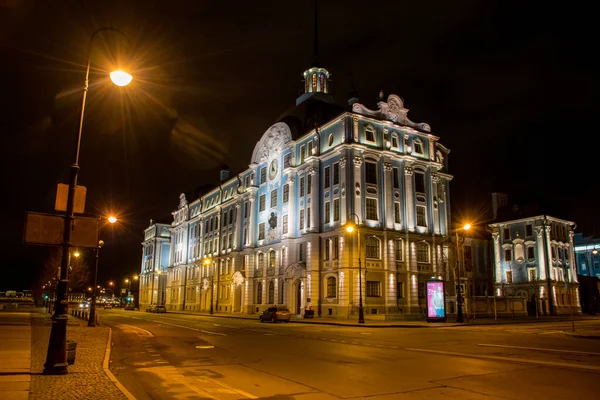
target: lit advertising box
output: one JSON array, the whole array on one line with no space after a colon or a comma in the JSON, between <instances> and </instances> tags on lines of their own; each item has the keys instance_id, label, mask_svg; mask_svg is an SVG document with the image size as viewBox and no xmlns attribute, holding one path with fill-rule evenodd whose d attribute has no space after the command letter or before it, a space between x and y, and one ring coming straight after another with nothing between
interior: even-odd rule
<instances>
[{"instance_id":1,"label":"lit advertising box","mask_svg":"<svg viewBox=\"0 0 600 400\"><path fill-rule=\"evenodd\" d=\"M440 280L431 280L427 282L427 322L442 322L446 321L445 298L445 291L444 282Z\"/></svg>"}]
</instances>

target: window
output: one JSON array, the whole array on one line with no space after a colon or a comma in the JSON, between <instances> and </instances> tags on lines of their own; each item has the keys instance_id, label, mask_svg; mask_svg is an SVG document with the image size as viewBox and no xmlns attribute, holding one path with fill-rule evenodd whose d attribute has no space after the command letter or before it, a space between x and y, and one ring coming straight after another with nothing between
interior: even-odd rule
<instances>
[{"instance_id":1,"label":"window","mask_svg":"<svg viewBox=\"0 0 600 400\"><path fill-rule=\"evenodd\" d=\"M328 165L324 170L324 188L326 188L326 189L330 187L330 168Z\"/></svg>"},{"instance_id":2,"label":"window","mask_svg":"<svg viewBox=\"0 0 600 400\"><path fill-rule=\"evenodd\" d=\"M274 268L276 264L276 254L274 250L270 250L269 253L269 268Z\"/></svg>"},{"instance_id":3,"label":"window","mask_svg":"<svg viewBox=\"0 0 600 400\"><path fill-rule=\"evenodd\" d=\"M333 134L330 134L328 138L328 146L332 146L333 144L334 138Z\"/></svg>"},{"instance_id":4,"label":"window","mask_svg":"<svg viewBox=\"0 0 600 400\"><path fill-rule=\"evenodd\" d=\"M305 154L305 147L303 144L300 148L300 164L304 163L306 155Z\"/></svg>"},{"instance_id":5,"label":"window","mask_svg":"<svg viewBox=\"0 0 600 400\"><path fill-rule=\"evenodd\" d=\"M333 209L334 214L333 218L334 222L336 222L340 220L340 200L338 199L334 199L334 211Z\"/></svg>"},{"instance_id":6,"label":"window","mask_svg":"<svg viewBox=\"0 0 600 400\"><path fill-rule=\"evenodd\" d=\"M397 189L399 188L399 169L394 167L393 170L393 187Z\"/></svg>"},{"instance_id":7,"label":"window","mask_svg":"<svg viewBox=\"0 0 600 400\"><path fill-rule=\"evenodd\" d=\"M377 204L377 199L371 198L367 198L366 201L366 218L369 220L373 220L377 221L378 219Z\"/></svg>"},{"instance_id":8,"label":"window","mask_svg":"<svg viewBox=\"0 0 600 400\"><path fill-rule=\"evenodd\" d=\"M402 281L397 281L397 298L400 299L404 298L404 285Z\"/></svg>"},{"instance_id":9,"label":"window","mask_svg":"<svg viewBox=\"0 0 600 400\"><path fill-rule=\"evenodd\" d=\"M417 226L422 227L426 227L425 208L424 206L418 206L416 207L417 217Z\"/></svg>"},{"instance_id":10,"label":"window","mask_svg":"<svg viewBox=\"0 0 600 400\"><path fill-rule=\"evenodd\" d=\"M423 242L418 242L416 245L416 250L417 262L427 263L430 261L429 256L429 246L427 243Z\"/></svg>"},{"instance_id":11,"label":"window","mask_svg":"<svg viewBox=\"0 0 600 400\"><path fill-rule=\"evenodd\" d=\"M510 233L509 228L504 228L503 231L503 240L509 240L510 238Z\"/></svg>"},{"instance_id":12,"label":"window","mask_svg":"<svg viewBox=\"0 0 600 400\"><path fill-rule=\"evenodd\" d=\"M330 202L326 202L325 205L325 213L324 217L325 223L330 223Z\"/></svg>"},{"instance_id":13,"label":"window","mask_svg":"<svg viewBox=\"0 0 600 400\"><path fill-rule=\"evenodd\" d=\"M232 233L230 232L228 236L228 248L232 248L233 246Z\"/></svg>"},{"instance_id":14,"label":"window","mask_svg":"<svg viewBox=\"0 0 600 400\"><path fill-rule=\"evenodd\" d=\"M262 304L262 297L263 291L262 282L259 282L257 288L257 304Z\"/></svg>"},{"instance_id":15,"label":"window","mask_svg":"<svg viewBox=\"0 0 600 400\"><path fill-rule=\"evenodd\" d=\"M311 141L307 143L308 149L307 147L308 151L308 157L312 156L313 154L313 142Z\"/></svg>"},{"instance_id":16,"label":"window","mask_svg":"<svg viewBox=\"0 0 600 400\"><path fill-rule=\"evenodd\" d=\"M532 236L533 234L532 225L528 224L525 227L526 232L526 236Z\"/></svg>"},{"instance_id":17,"label":"window","mask_svg":"<svg viewBox=\"0 0 600 400\"><path fill-rule=\"evenodd\" d=\"M261 167L260 172L260 184L264 184L266 181L266 176L267 168L265 167Z\"/></svg>"},{"instance_id":18,"label":"window","mask_svg":"<svg viewBox=\"0 0 600 400\"><path fill-rule=\"evenodd\" d=\"M269 282L268 293L268 304L274 304L274 282L272 281Z\"/></svg>"},{"instance_id":19,"label":"window","mask_svg":"<svg viewBox=\"0 0 600 400\"><path fill-rule=\"evenodd\" d=\"M381 258L380 257L380 251L379 249L380 243L378 239L373 237L368 237L366 243L366 258L377 259Z\"/></svg>"},{"instance_id":20,"label":"window","mask_svg":"<svg viewBox=\"0 0 600 400\"><path fill-rule=\"evenodd\" d=\"M414 142L414 149L415 153L423 155L423 146L421 140L417 139L415 139Z\"/></svg>"},{"instance_id":21,"label":"window","mask_svg":"<svg viewBox=\"0 0 600 400\"><path fill-rule=\"evenodd\" d=\"M243 241L245 245L248 244L248 231L246 227L245 226L243 233Z\"/></svg>"},{"instance_id":22,"label":"window","mask_svg":"<svg viewBox=\"0 0 600 400\"><path fill-rule=\"evenodd\" d=\"M369 297L381 297L381 283L378 281L367 281L366 284L366 296Z\"/></svg>"},{"instance_id":23,"label":"window","mask_svg":"<svg viewBox=\"0 0 600 400\"><path fill-rule=\"evenodd\" d=\"M391 143L392 147L397 148L399 147L398 139L397 135L393 134L391 140L392 138Z\"/></svg>"},{"instance_id":24,"label":"window","mask_svg":"<svg viewBox=\"0 0 600 400\"><path fill-rule=\"evenodd\" d=\"M339 163L334 163L333 166L333 185L335 185L339 184L340 180L340 176Z\"/></svg>"},{"instance_id":25,"label":"window","mask_svg":"<svg viewBox=\"0 0 600 400\"><path fill-rule=\"evenodd\" d=\"M365 162L365 182L368 184L377 184L377 164L372 162Z\"/></svg>"},{"instance_id":26,"label":"window","mask_svg":"<svg viewBox=\"0 0 600 400\"><path fill-rule=\"evenodd\" d=\"M275 207L277 206L278 198L277 200L278 195L278 191L279 190L275 189L271 191L271 207Z\"/></svg>"},{"instance_id":27,"label":"window","mask_svg":"<svg viewBox=\"0 0 600 400\"><path fill-rule=\"evenodd\" d=\"M300 180L300 190L299 197L303 197L304 195L304 177L301 177Z\"/></svg>"},{"instance_id":28,"label":"window","mask_svg":"<svg viewBox=\"0 0 600 400\"><path fill-rule=\"evenodd\" d=\"M333 260L339 259L339 239L336 237L332 239L333 248L332 251L333 252L332 257Z\"/></svg>"},{"instance_id":29,"label":"window","mask_svg":"<svg viewBox=\"0 0 600 400\"><path fill-rule=\"evenodd\" d=\"M259 235L258 240L264 240L265 238L265 223L260 223L259 226Z\"/></svg>"},{"instance_id":30,"label":"window","mask_svg":"<svg viewBox=\"0 0 600 400\"><path fill-rule=\"evenodd\" d=\"M262 270L264 268L265 264L265 254L261 252L261 253L258 254L258 264L257 268Z\"/></svg>"},{"instance_id":31,"label":"window","mask_svg":"<svg viewBox=\"0 0 600 400\"><path fill-rule=\"evenodd\" d=\"M402 239L395 239L395 253L396 261L403 261L403 243Z\"/></svg>"},{"instance_id":32,"label":"window","mask_svg":"<svg viewBox=\"0 0 600 400\"><path fill-rule=\"evenodd\" d=\"M335 298L336 296L336 278L334 277L328 277L327 280L327 297L330 298Z\"/></svg>"},{"instance_id":33,"label":"window","mask_svg":"<svg viewBox=\"0 0 600 400\"><path fill-rule=\"evenodd\" d=\"M244 184L245 188L248 188L250 185L250 176L246 176L245 178L245 182Z\"/></svg>"},{"instance_id":34,"label":"window","mask_svg":"<svg viewBox=\"0 0 600 400\"><path fill-rule=\"evenodd\" d=\"M284 156L284 163L283 167L286 168L290 167L291 165L291 154L289 153Z\"/></svg>"},{"instance_id":35,"label":"window","mask_svg":"<svg viewBox=\"0 0 600 400\"><path fill-rule=\"evenodd\" d=\"M248 218L250 213L250 209L249 207L250 203L249 202L245 202L244 205L244 218Z\"/></svg>"},{"instance_id":36,"label":"window","mask_svg":"<svg viewBox=\"0 0 600 400\"><path fill-rule=\"evenodd\" d=\"M537 281L537 270L534 268L529 268L528 271L528 275L529 281L533 282Z\"/></svg>"},{"instance_id":37,"label":"window","mask_svg":"<svg viewBox=\"0 0 600 400\"><path fill-rule=\"evenodd\" d=\"M305 243L300 243L298 246L298 261L305 261Z\"/></svg>"},{"instance_id":38,"label":"window","mask_svg":"<svg viewBox=\"0 0 600 400\"><path fill-rule=\"evenodd\" d=\"M394 222L398 224L401 222L400 217L400 203L396 202L394 204Z\"/></svg>"},{"instance_id":39,"label":"window","mask_svg":"<svg viewBox=\"0 0 600 400\"><path fill-rule=\"evenodd\" d=\"M420 172L415 172L414 176L415 178L415 189L416 193L423 194L425 194L425 174Z\"/></svg>"},{"instance_id":40,"label":"window","mask_svg":"<svg viewBox=\"0 0 600 400\"><path fill-rule=\"evenodd\" d=\"M513 282L513 275L511 270L507 270L509 271L505 271L506 277L506 283L508 284L512 284Z\"/></svg>"},{"instance_id":41,"label":"window","mask_svg":"<svg viewBox=\"0 0 600 400\"><path fill-rule=\"evenodd\" d=\"M304 229L304 209L300 210L300 214L299 227L300 230Z\"/></svg>"},{"instance_id":42,"label":"window","mask_svg":"<svg viewBox=\"0 0 600 400\"><path fill-rule=\"evenodd\" d=\"M289 233L288 232L288 215L286 214L284 215L283 216L282 229L282 233L285 234Z\"/></svg>"},{"instance_id":43,"label":"window","mask_svg":"<svg viewBox=\"0 0 600 400\"><path fill-rule=\"evenodd\" d=\"M265 194L261 194L259 198L259 211L261 212L265 210L266 206L266 196Z\"/></svg>"},{"instance_id":44,"label":"window","mask_svg":"<svg viewBox=\"0 0 600 400\"><path fill-rule=\"evenodd\" d=\"M289 184L285 184L283 187L283 196L282 203L288 203L289 199Z\"/></svg>"},{"instance_id":45,"label":"window","mask_svg":"<svg viewBox=\"0 0 600 400\"><path fill-rule=\"evenodd\" d=\"M330 249L331 239L326 239L324 242L324 261L328 261L329 259L330 253Z\"/></svg>"},{"instance_id":46,"label":"window","mask_svg":"<svg viewBox=\"0 0 600 400\"><path fill-rule=\"evenodd\" d=\"M223 226L224 226L228 225L227 219L228 215L227 211L224 211L222 215Z\"/></svg>"},{"instance_id":47,"label":"window","mask_svg":"<svg viewBox=\"0 0 600 400\"><path fill-rule=\"evenodd\" d=\"M512 253L511 249L506 249L505 248L504 253L505 262L511 262L512 260Z\"/></svg>"},{"instance_id":48,"label":"window","mask_svg":"<svg viewBox=\"0 0 600 400\"><path fill-rule=\"evenodd\" d=\"M307 220L306 224L307 228L310 228L311 226L311 207L308 207L307 210L307 217L306 215Z\"/></svg>"},{"instance_id":49,"label":"window","mask_svg":"<svg viewBox=\"0 0 600 400\"><path fill-rule=\"evenodd\" d=\"M375 142L375 133L373 129L374 128L369 127L365 129L365 140L371 142Z\"/></svg>"}]
</instances>

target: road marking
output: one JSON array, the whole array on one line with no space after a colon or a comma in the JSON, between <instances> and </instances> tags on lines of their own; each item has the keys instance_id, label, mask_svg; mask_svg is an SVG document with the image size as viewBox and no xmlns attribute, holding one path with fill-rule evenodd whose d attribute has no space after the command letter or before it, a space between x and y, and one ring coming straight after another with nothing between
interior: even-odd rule
<instances>
[{"instance_id":1,"label":"road marking","mask_svg":"<svg viewBox=\"0 0 600 400\"><path fill-rule=\"evenodd\" d=\"M199 346L195 346L195 348L200 349L211 349L215 347L211 345L197 345Z\"/></svg>"},{"instance_id":2,"label":"road marking","mask_svg":"<svg viewBox=\"0 0 600 400\"><path fill-rule=\"evenodd\" d=\"M589 355L593 355L600 356L600 353L579 351L567 350L554 349L542 348L524 347L516 346L503 345L491 344L478 344L478 346L491 347L509 348L518 349L541 351L557 352L575 354Z\"/></svg>"},{"instance_id":3,"label":"road marking","mask_svg":"<svg viewBox=\"0 0 600 400\"><path fill-rule=\"evenodd\" d=\"M214 332L202 330L200 332L208 334L224 336L227 336L227 334L216 332Z\"/></svg>"},{"instance_id":4,"label":"road marking","mask_svg":"<svg viewBox=\"0 0 600 400\"><path fill-rule=\"evenodd\" d=\"M221 326L218 324L213 324L213 326Z\"/></svg>"},{"instance_id":5,"label":"road marking","mask_svg":"<svg viewBox=\"0 0 600 400\"><path fill-rule=\"evenodd\" d=\"M532 364L546 366L552 366L569 369L580 369L596 371L600 371L600 367L596 366L585 365L565 363L545 361L533 360L510 357L492 356L485 355L467 354L443 351L425 349L405 348L405 350L420 352L467 358L474 358L488 360L493 360L510 362Z\"/></svg>"},{"instance_id":6,"label":"road marking","mask_svg":"<svg viewBox=\"0 0 600 400\"><path fill-rule=\"evenodd\" d=\"M153 337L154 335L150 332L146 330L132 325L122 324L118 324L115 326L123 331L123 332L128 333L134 333L138 335L138 336Z\"/></svg>"},{"instance_id":7,"label":"road marking","mask_svg":"<svg viewBox=\"0 0 600 400\"><path fill-rule=\"evenodd\" d=\"M130 318L135 319L141 320L143 318L135 317L131 316L133 317Z\"/></svg>"},{"instance_id":8,"label":"road marking","mask_svg":"<svg viewBox=\"0 0 600 400\"><path fill-rule=\"evenodd\" d=\"M201 331L198 329L189 327L175 324L164 322L152 320L152 322L159 323L157 324L169 325L182 328L187 329L198 331Z\"/></svg>"},{"instance_id":9,"label":"road marking","mask_svg":"<svg viewBox=\"0 0 600 400\"><path fill-rule=\"evenodd\" d=\"M366 332L362 332L359 334L366 335L371 335L371 333Z\"/></svg>"}]
</instances>

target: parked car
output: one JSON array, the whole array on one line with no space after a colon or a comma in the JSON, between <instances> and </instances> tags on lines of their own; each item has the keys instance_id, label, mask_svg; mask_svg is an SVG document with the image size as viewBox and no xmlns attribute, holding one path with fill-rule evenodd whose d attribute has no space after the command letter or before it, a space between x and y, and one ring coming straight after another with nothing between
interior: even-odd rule
<instances>
[{"instance_id":1,"label":"parked car","mask_svg":"<svg viewBox=\"0 0 600 400\"><path fill-rule=\"evenodd\" d=\"M112 309L112 307L111 303L105 303L104 305L104 309Z\"/></svg>"},{"instance_id":2,"label":"parked car","mask_svg":"<svg viewBox=\"0 0 600 400\"><path fill-rule=\"evenodd\" d=\"M133 303L130 302L125 305L124 310L135 310L135 307Z\"/></svg>"},{"instance_id":3,"label":"parked car","mask_svg":"<svg viewBox=\"0 0 600 400\"><path fill-rule=\"evenodd\" d=\"M154 310L156 306L154 305L148 305L145 311L148 312L154 312Z\"/></svg>"},{"instance_id":4,"label":"parked car","mask_svg":"<svg viewBox=\"0 0 600 400\"><path fill-rule=\"evenodd\" d=\"M291 317L290 310L285 306L272 306L267 308L263 311L259 317L260 322L269 321L273 323L279 321L289 322Z\"/></svg>"},{"instance_id":5,"label":"parked car","mask_svg":"<svg viewBox=\"0 0 600 400\"><path fill-rule=\"evenodd\" d=\"M85 303L80 303L79 306L80 309L85 309L85 310L89 309L90 304L87 302L83 302Z\"/></svg>"},{"instance_id":6,"label":"parked car","mask_svg":"<svg viewBox=\"0 0 600 400\"><path fill-rule=\"evenodd\" d=\"M166 313L167 311L165 306L163 305L155 305L154 308L153 312L156 313Z\"/></svg>"}]
</instances>

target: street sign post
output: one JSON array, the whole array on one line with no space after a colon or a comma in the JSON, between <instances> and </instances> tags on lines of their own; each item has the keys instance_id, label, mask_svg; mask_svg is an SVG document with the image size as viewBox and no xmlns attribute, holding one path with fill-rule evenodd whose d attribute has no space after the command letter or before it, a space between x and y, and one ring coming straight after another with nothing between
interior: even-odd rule
<instances>
[{"instance_id":1,"label":"street sign post","mask_svg":"<svg viewBox=\"0 0 600 400\"><path fill-rule=\"evenodd\" d=\"M32 212L28 212L26 216L24 235L24 243L34 245L40 245L57 246L62 245L64 232L64 216L60 215ZM73 223L70 242L72 247L86 247L95 248L98 246L100 222L99 217L89 217L75 216Z\"/></svg>"}]
</instances>

